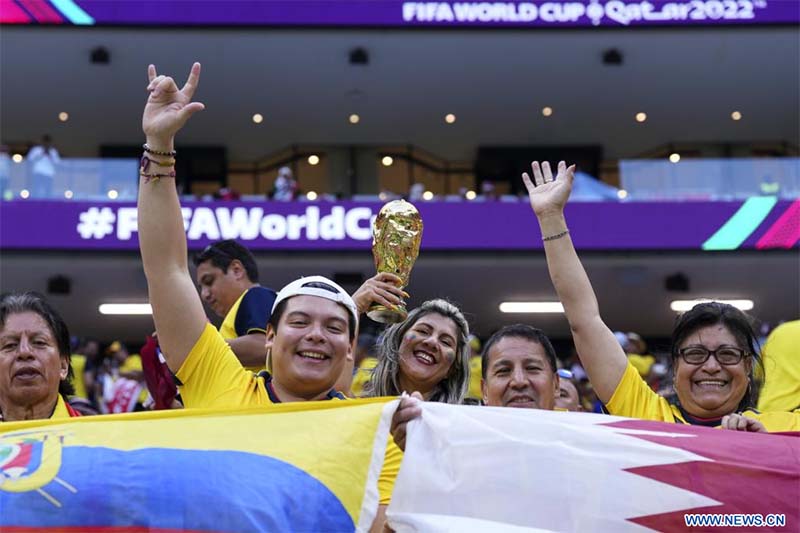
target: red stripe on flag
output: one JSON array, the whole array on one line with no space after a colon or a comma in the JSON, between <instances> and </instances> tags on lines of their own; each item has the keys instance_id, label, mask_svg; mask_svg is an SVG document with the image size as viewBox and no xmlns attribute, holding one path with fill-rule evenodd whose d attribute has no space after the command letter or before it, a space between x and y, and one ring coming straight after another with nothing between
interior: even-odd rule
<instances>
[{"instance_id":1,"label":"red stripe on flag","mask_svg":"<svg viewBox=\"0 0 800 533\"><path fill-rule=\"evenodd\" d=\"M759 240L756 244L756 249L779 248L784 248L788 249L794 246L800 239L800 200L795 200Z\"/></svg>"},{"instance_id":2,"label":"red stripe on flag","mask_svg":"<svg viewBox=\"0 0 800 533\"><path fill-rule=\"evenodd\" d=\"M32 21L31 17L12 0L0 0L0 23L7 24L22 24L29 23Z\"/></svg>"},{"instance_id":3,"label":"red stripe on flag","mask_svg":"<svg viewBox=\"0 0 800 533\"><path fill-rule=\"evenodd\" d=\"M632 434L628 436L671 447L685 450L711 460L637 467L625 471L690 491L720 502L717 506L680 510L668 513L630 518L629 521L660 531L702 530L699 528L686 528L684 521L684 513L741 514L785 514L787 527L778 531L795 531L800 519L800 462L800 441L794 436L740 432L677 424L667 430L674 434L686 434L684 438L649 434ZM606 424L613 427L652 430L653 426L637 420ZM713 531L728 531L728 528L715 527ZM767 528L752 528L759 531Z\"/></svg>"},{"instance_id":4,"label":"red stripe on flag","mask_svg":"<svg viewBox=\"0 0 800 533\"><path fill-rule=\"evenodd\" d=\"M33 445L26 443L20 444L20 453L13 459L4 465L4 469L17 468L23 468L27 469L29 468L32 455Z\"/></svg>"},{"instance_id":5,"label":"red stripe on flag","mask_svg":"<svg viewBox=\"0 0 800 533\"><path fill-rule=\"evenodd\" d=\"M44 0L19 0L19 3L33 15L37 22L41 23L56 24L60 24L65 22L59 12L55 10Z\"/></svg>"}]
</instances>

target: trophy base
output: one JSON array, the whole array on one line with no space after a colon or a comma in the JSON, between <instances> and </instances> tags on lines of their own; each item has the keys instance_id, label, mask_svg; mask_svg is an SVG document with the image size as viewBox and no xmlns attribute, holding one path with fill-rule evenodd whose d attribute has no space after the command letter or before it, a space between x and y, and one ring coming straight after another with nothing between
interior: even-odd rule
<instances>
[{"instance_id":1,"label":"trophy base","mask_svg":"<svg viewBox=\"0 0 800 533\"><path fill-rule=\"evenodd\" d=\"M407 311L403 306L398 306L391 308L378 304L374 304L368 309L367 316L372 320L380 323L391 324L402 322L408 315Z\"/></svg>"}]
</instances>

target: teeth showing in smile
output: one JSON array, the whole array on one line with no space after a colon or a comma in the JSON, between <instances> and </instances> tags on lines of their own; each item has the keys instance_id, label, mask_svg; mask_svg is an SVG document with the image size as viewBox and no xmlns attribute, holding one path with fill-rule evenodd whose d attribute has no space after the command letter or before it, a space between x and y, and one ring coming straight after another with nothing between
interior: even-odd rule
<instances>
[{"instance_id":1,"label":"teeth showing in smile","mask_svg":"<svg viewBox=\"0 0 800 533\"><path fill-rule=\"evenodd\" d=\"M299 355L306 358L309 358L317 360L324 360L328 358L326 355L314 352L306 351L301 351L303 352L299 352Z\"/></svg>"},{"instance_id":2,"label":"teeth showing in smile","mask_svg":"<svg viewBox=\"0 0 800 533\"><path fill-rule=\"evenodd\" d=\"M534 402L533 398L525 396L523 397L514 397L510 399L509 403L525 403Z\"/></svg>"},{"instance_id":3,"label":"teeth showing in smile","mask_svg":"<svg viewBox=\"0 0 800 533\"><path fill-rule=\"evenodd\" d=\"M421 360L425 363L431 365L435 363L435 359L430 355L424 352L420 351L415 351L417 352L414 352L415 357Z\"/></svg>"},{"instance_id":4,"label":"teeth showing in smile","mask_svg":"<svg viewBox=\"0 0 800 533\"><path fill-rule=\"evenodd\" d=\"M725 386L726 383L724 381L714 380L704 380L700 381L697 381L696 384L700 386L706 386L721 387Z\"/></svg>"}]
</instances>

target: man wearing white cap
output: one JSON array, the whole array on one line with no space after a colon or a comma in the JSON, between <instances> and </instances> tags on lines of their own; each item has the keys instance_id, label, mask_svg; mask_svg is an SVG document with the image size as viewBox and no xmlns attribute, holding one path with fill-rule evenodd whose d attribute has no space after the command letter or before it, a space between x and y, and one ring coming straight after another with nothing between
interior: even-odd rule
<instances>
[{"instance_id":1,"label":"man wearing white cap","mask_svg":"<svg viewBox=\"0 0 800 533\"><path fill-rule=\"evenodd\" d=\"M255 375L244 368L220 334L208 321L188 269L186 236L172 168L175 163L174 136L192 114L203 109L203 105L191 99L199 81L200 65L195 63L185 86L180 90L171 78L157 75L154 66L149 66L150 94L141 122L147 140L140 170L138 213L139 242L155 324L161 348L168 365L182 382L181 393L185 407L229 407L263 405L271 403L345 398L332 388L352 351L358 326L358 310L353 300L339 285L321 276L302 278L287 285L277 294L266 332L267 370Z\"/></svg>"},{"instance_id":2,"label":"man wearing white cap","mask_svg":"<svg viewBox=\"0 0 800 533\"><path fill-rule=\"evenodd\" d=\"M267 358L267 370L255 375L244 369L213 327L207 327L177 371L177 377L182 381L181 394L186 407L223 407L344 398L333 386L341 373L351 352L357 326L357 311L352 299L339 285L321 276L311 276L294 281L283 288L276 297L266 334Z\"/></svg>"},{"instance_id":3,"label":"man wearing white cap","mask_svg":"<svg viewBox=\"0 0 800 533\"><path fill-rule=\"evenodd\" d=\"M174 136L192 114L203 109L203 104L190 101L199 81L200 65L195 63L185 86L179 90L171 78L156 75L154 66L149 66L150 94L143 116L142 123L146 138L140 171L138 214L139 242L159 343L167 363L182 383L181 394L185 407L229 407L332 398L340 396L332 388L352 351L358 322L358 311L351 297L338 284L319 276L301 279L287 285L276 296L266 334L268 370L257 376L245 370L217 330L208 322L188 269L186 237L175 182L175 163Z\"/></svg>"}]
</instances>

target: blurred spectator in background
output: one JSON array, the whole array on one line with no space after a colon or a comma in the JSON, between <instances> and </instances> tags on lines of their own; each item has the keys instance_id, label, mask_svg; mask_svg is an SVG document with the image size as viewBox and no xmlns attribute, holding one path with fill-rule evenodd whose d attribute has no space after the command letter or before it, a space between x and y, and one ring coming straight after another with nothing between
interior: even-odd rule
<instances>
[{"instance_id":1,"label":"blurred spectator in background","mask_svg":"<svg viewBox=\"0 0 800 533\"><path fill-rule=\"evenodd\" d=\"M91 338L82 338L72 357L72 365L76 375L74 381L77 396L88 399L91 404L97 405L94 395L97 370L100 360L100 346L98 340Z\"/></svg>"},{"instance_id":2,"label":"blurred spectator in background","mask_svg":"<svg viewBox=\"0 0 800 533\"><path fill-rule=\"evenodd\" d=\"M233 240L223 240L210 245L194 256L193 261L197 269L196 276L202 300L208 305L217 316L224 318L219 331L244 367L256 373L266 368L266 328L276 296L275 290L259 285L259 272L253 255L246 247Z\"/></svg>"},{"instance_id":3,"label":"blurred spectator in background","mask_svg":"<svg viewBox=\"0 0 800 533\"><path fill-rule=\"evenodd\" d=\"M470 357L469 363L470 381L467 398L472 403L480 404L482 398L482 391L481 387L482 373L481 342L479 338L471 333L469 337Z\"/></svg>"},{"instance_id":4,"label":"blurred spectator in background","mask_svg":"<svg viewBox=\"0 0 800 533\"><path fill-rule=\"evenodd\" d=\"M86 383L85 376L87 364L87 357L79 352L81 346L77 345L73 351L69 362L73 372L73 378L74 396L88 400L89 400L89 394L86 388Z\"/></svg>"},{"instance_id":5,"label":"blurred spectator in background","mask_svg":"<svg viewBox=\"0 0 800 533\"><path fill-rule=\"evenodd\" d=\"M287 165L278 169L278 175L274 183L272 199L278 201L291 201L296 199L298 186L297 181L294 179L292 171Z\"/></svg>"},{"instance_id":6,"label":"blurred spectator in background","mask_svg":"<svg viewBox=\"0 0 800 533\"><path fill-rule=\"evenodd\" d=\"M555 408L570 411L584 411L583 406L579 392L575 383L573 382L574 376L572 372L566 369L558 369L559 383L559 392L555 399Z\"/></svg>"},{"instance_id":7,"label":"blurred spectator in background","mask_svg":"<svg viewBox=\"0 0 800 533\"><path fill-rule=\"evenodd\" d=\"M31 186L31 196L34 198L49 198L52 194L53 183L56 170L56 166L60 161L60 156L58 151L52 144L52 138L48 135L44 135L41 140L41 144L35 146L28 152L27 159L31 167L32 176L33 182Z\"/></svg>"},{"instance_id":8,"label":"blurred spectator in background","mask_svg":"<svg viewBox=\"0 0 800 533\"><path fill-rule=\"evenodd\" d=\"M421 183L417 182L410 187L408 195L408 200L413 203L414 202L418 202L423 200L423 195L425 191L425 185Z\"/></svg>"},{"instance_id":9,"label":"blurred spectator in background","mask_svg":"<svg viewBox=\"0 0 800 533\"><path fill-rule=\"evenodd\" d=\"M147 400L147 390L144 384L144 378L140 355L130 355L126 346L118 341L114 341L105 349L105 356L98 371L95 387L95 395L101 413L122 413L143 410L143 405Z\"/></svg>"},{"instance_id":10,"label":"blurred spectator in background","mask_svg":"<svg viewBox=\"0 0 800 533\"><path fill-rule=\"evenodd\" d=\"M481 184L481 195L487 200L496 200L498 197L495 186L494 182L490 180L484 180Z\"/></svg>"},{"instance_id":11,"label":"blurred spectator in background","mask_svg":"<svg viewBox=\"0 0 800 533\"><path fill-rule=\"evenodd\" d=\"M182 404L178 399L177 380L167 365L159 346L156 331L152 334L146 337L145 343L140 350L142 366L145 382L152 401L146 407L156 410L183 408Z\"/></svg>"},{"instance_id":12,"label":"blurred spectator in background","mask_svg":"<svg viewBox=\"0 0 800 533\"><path fill-rule=\"evenodd\" d=\"M767 339L762 351L765 377L764 386L759 397L758 406L759 411L787 411L800 410L800 320L794 320L783 324L774 329Z\"/></svg>"},{"instance_id":13,"label":"blurred spectator in background","mask_svg":"<svg viewBox=\"0 0 800 533\"><path fill-rule=\"evenodd\" d=\"M629 361L639 373L641 377L647 380L653 365L657 360L653 355L647 354L647 347L646 343L641 336L634 332L627 333L616 331L614 334L627 356Z\"/></svg>"},{"instance_id":14,"label":"blurred spectator in background","mask_svg":"<svg viewBox=\"0 0 800 533\"><path fill-rule=\"evenodd\" d=\"M216 199L226 201L235 201L240 199L240 193L234 189L227 187L221 187L215 196Z\"/></svg>"},{"instance_id":15,"label":"blurred spectator in background","mask_svg":"<svg viewBox=\"0 0 800 533\"><path fill-rule=\"evenodd\" d=\"M361 333L358 338L354 360L354 366L355 370L352 374L352 380L349 389L351 397L362 397L364 390L364 385L371 379L373 370L377 364L377 359L375 355L376 337L373 333ZM343 390L338 387L337 390Z\"/></svg>"},{"instance_id":16,"label":"blurred spectator in background","mask_svg":"<svg viewBox=\"0 0 800 533\"><path fill-rule=\"evenodd\" d=\"M604 413L603 405L598 398L578 357L577 352L573 346L568 357L563 360L563 368L571 373L572 376L571 380L577 389L578 395L581 400L583 411L598 413Z\"/></svg>"},{"instance_id":17,"label":"blurred spectator in background","mask_svg":"<svg viewBox=\"0 0 800 533\"><path fill-rule=\"evenodd\" d=\"M10 186L11 160L8 147L5 145L0 144L0 199L10 200L12 197Z\"/></svg>"}]
</instances>

